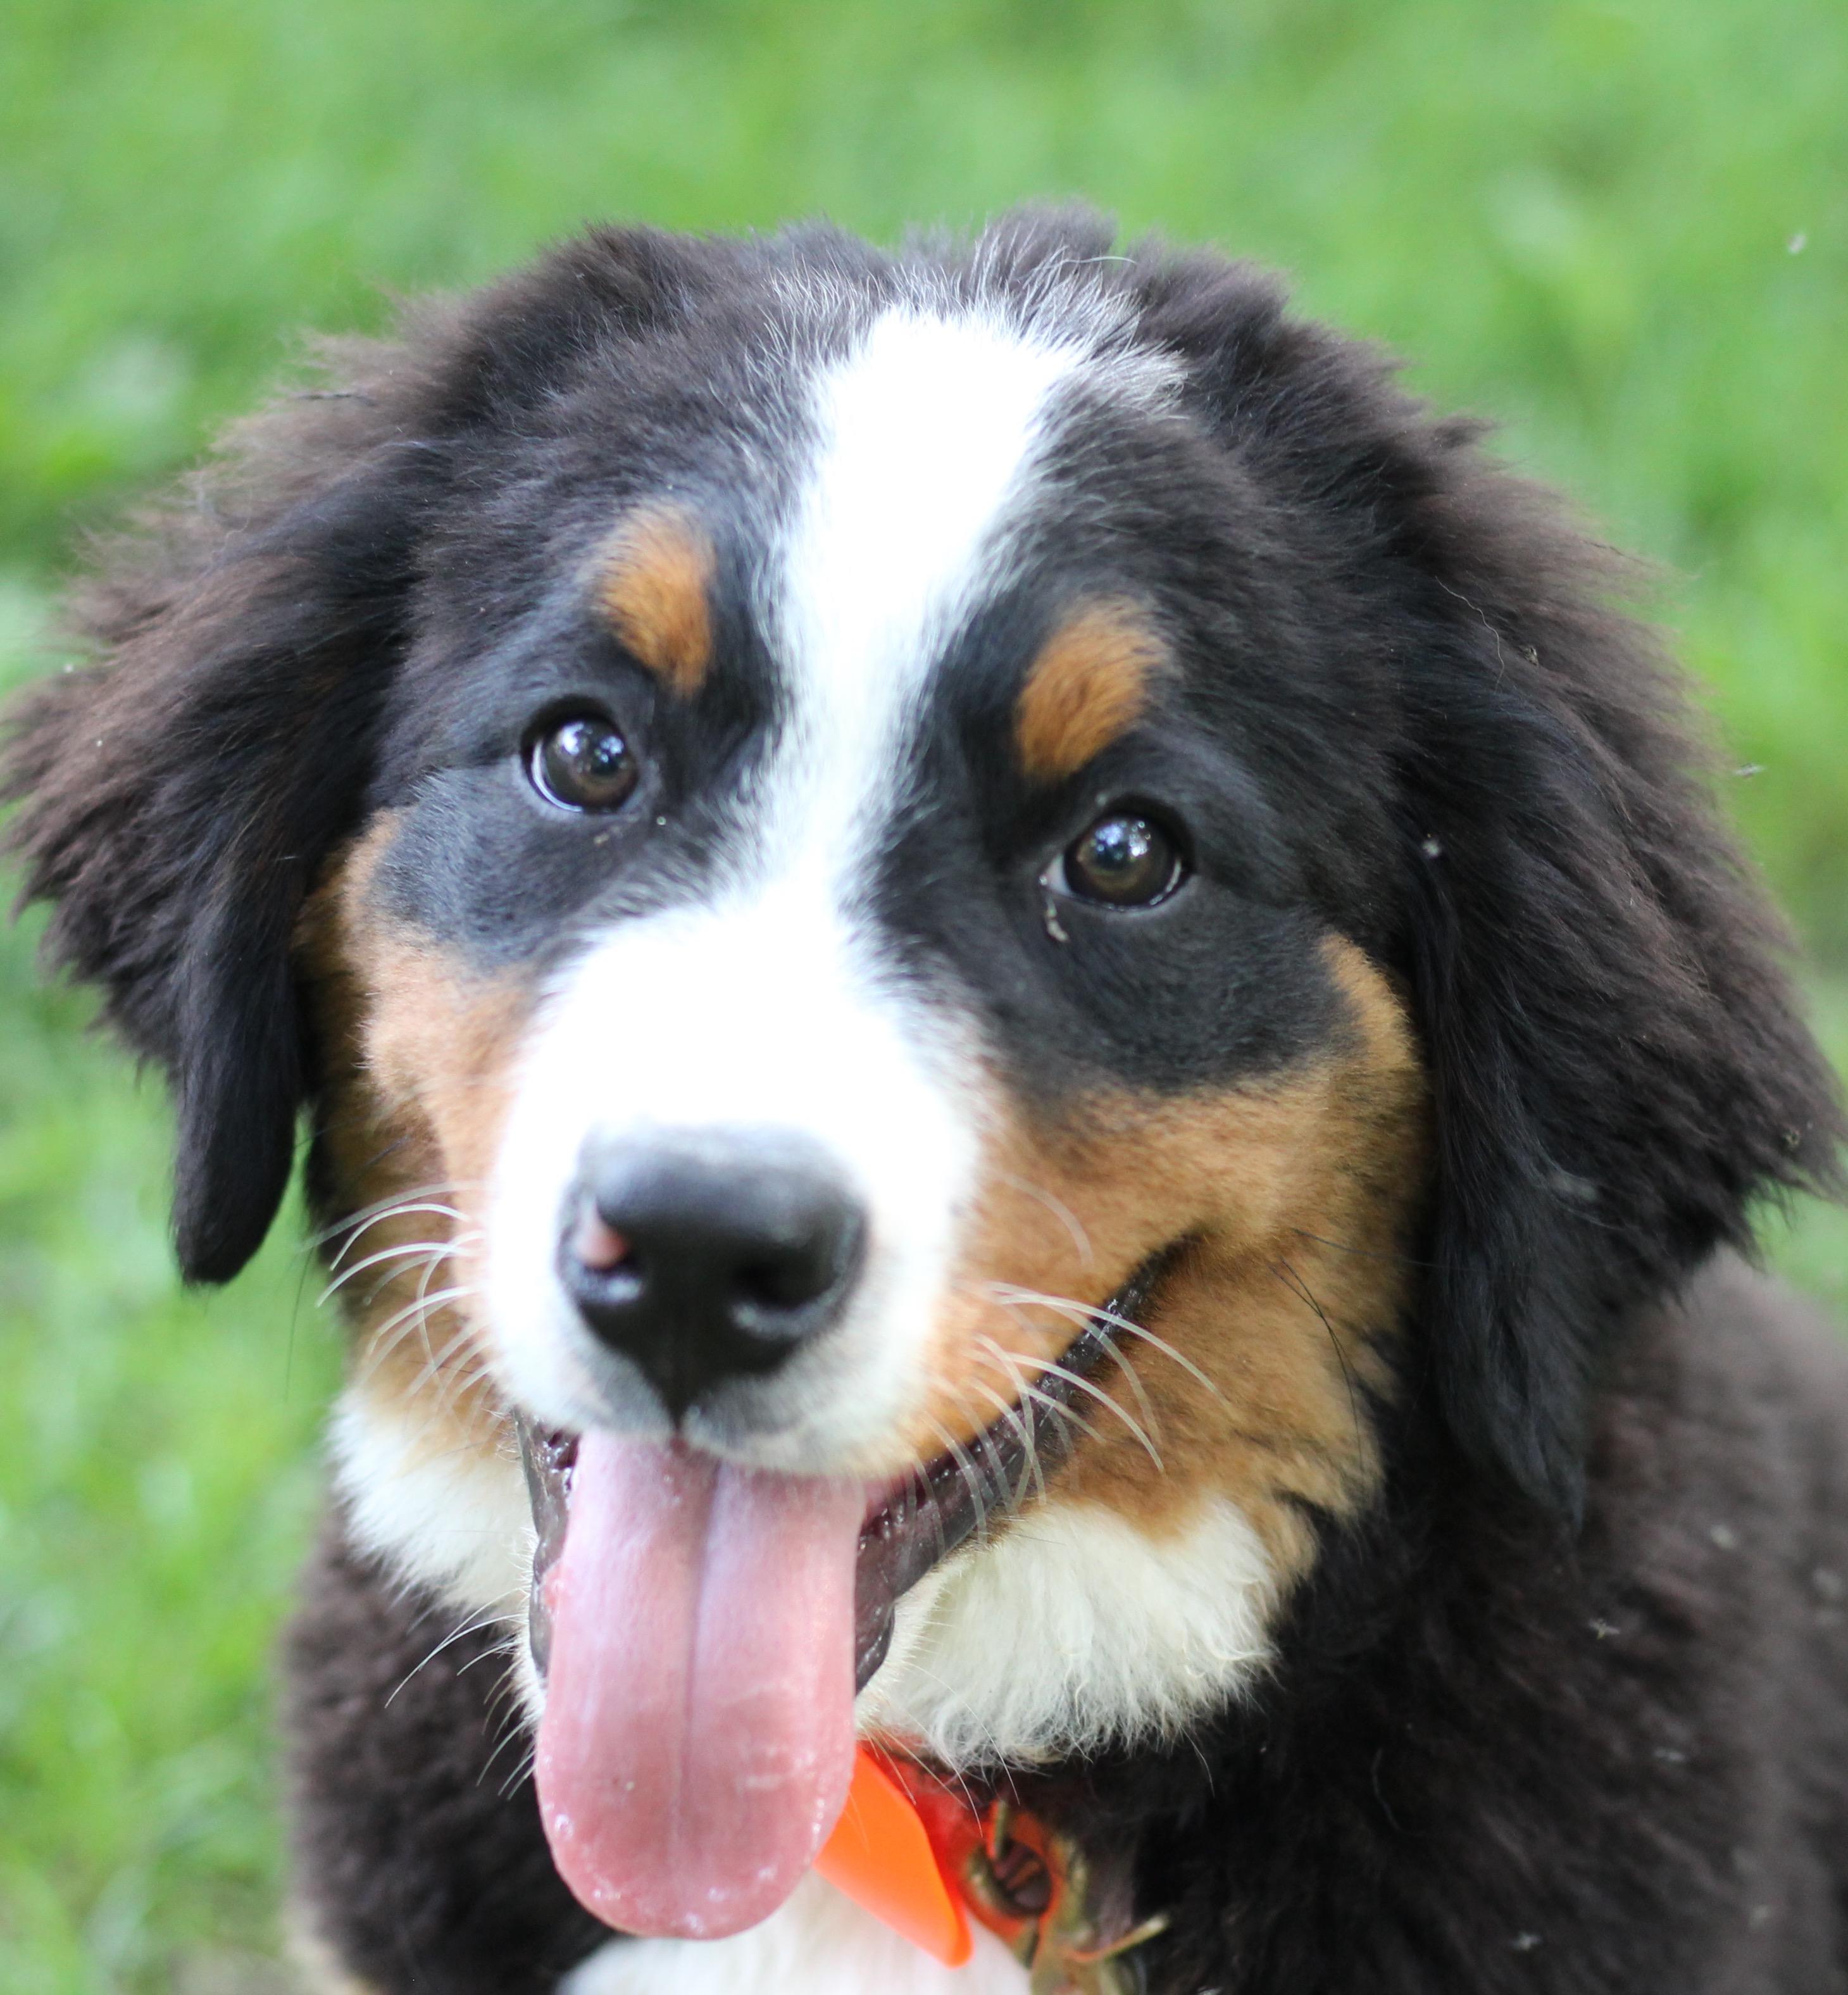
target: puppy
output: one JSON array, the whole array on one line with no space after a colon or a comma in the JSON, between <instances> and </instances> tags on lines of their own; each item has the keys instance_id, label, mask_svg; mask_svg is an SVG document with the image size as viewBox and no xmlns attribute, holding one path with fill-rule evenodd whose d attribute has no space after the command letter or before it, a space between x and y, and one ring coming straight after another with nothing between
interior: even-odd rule
<instances>
[{"instance_id":1,"label":"puppy","mask_svg":"<svg viewBox=\"0 0 1848 1995\"><path fill-rule=\"evenodd\" d=\"M1111 246L1085 216L1020 214L976 239L883 252L819 228L744 242L593 231L502 284L327 354L328 380L235 429L214 468L102 565L82 604L96 660L25 701L9 764L29 892L54 903L49 947L174 1086L177 1253L190 1279L228 1279L270 1225L306 1121L307 1186L353 1335L325 1528L288 1646L297 1918L319 1986L387 1995L1080 1990L1304 1995L1848 1990L1848 1361L1742 1262L1755 1200L1836 1183L1837 1104L1780 967L1781 934L1714 812L1676 678L1612 599L1624 570L1352 342L1289 317L1268 279L1212 257ZM915 1813L968 1964L946 1966L828 1878L857 1763Z\"/></svg>"}]
</instances>

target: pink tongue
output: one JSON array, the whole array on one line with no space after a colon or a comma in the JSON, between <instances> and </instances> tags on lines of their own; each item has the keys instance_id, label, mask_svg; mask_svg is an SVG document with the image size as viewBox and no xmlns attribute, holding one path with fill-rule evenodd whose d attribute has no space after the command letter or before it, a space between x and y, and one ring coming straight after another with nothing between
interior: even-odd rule
<instances>
[{"instance_id":1,"label":"pink tongue","mask_svg":"<svg viewBox=\"0 0 1848 1995\"><path fill-rule=\"evenodd\" d=\"M608 1923L633 1934L716 1938L754 1925L781 1904L809 1866L842 1809L852 1771L855 1566L864 1485L743 1470L682 1447L589 1434L579 1444L565 1549L547 1583L553 1625L546 1701L538 1736L536 1775L544 1823L558 1871L580 1901Z\"/></svg>"}]
</instances>

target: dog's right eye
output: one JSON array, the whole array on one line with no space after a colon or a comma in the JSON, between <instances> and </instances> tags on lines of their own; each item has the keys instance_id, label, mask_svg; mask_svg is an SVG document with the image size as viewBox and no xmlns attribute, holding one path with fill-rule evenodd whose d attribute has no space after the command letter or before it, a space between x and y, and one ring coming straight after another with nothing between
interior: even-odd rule
<instances>
[{"instance_id":1,"label":"dog's right eye","mask_svg":"<svg viewBox=\"0 0 1848 1995\"><path fill-rule=\"evenodd\" d=\"M546 724L528 740L526 770L534 788L549 803L575 812L604 812L618 809L634 790L640 774L636 760L621 732L607 715L590 712L555 719Z\"/></svg>"}]
</instances>

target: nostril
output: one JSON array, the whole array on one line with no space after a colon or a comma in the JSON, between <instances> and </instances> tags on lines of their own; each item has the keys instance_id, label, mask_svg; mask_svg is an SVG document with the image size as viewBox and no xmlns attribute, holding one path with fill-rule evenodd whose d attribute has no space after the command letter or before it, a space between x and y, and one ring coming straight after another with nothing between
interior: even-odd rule
<instances>
[{"instance_id":1,"label":"nostril","mask_svg":"<svg viewBox=\"0 0 1848 1995\"><path fill-rule=\"evenodd\" d=\"M732 1272L732 1286L740 1302L774 1310L795 1310L810 1303L830 1288L839 1276L840 1257L832 1239L812 1241L795 1248L772 1255L740 1258Z\"/></svg>"},{"instance_id":2,"label":"nostril","mask_svg":"<svg viewBox=\"0 0 1848 1995\"><path fill-rule=\"evenodd\" d=\"M733 1273L733 1287L743 1301L771 1307L788 1307L806 1300L800 1280L785 1264L774 1261L740 1263Z\"/></svg>"},{"instance_id":3,"label":"nostril","mask_svg":"<svg viewBox=\"0 0 1848 1995\"><path fill-rule=\"evenodd\" d=\"M613 1271L631 1255L630 1242L606 1222L590 1199L583 1200L570 1242L571 1252L582 1266L598 1273Z\"/></svg>"}]
</instances>

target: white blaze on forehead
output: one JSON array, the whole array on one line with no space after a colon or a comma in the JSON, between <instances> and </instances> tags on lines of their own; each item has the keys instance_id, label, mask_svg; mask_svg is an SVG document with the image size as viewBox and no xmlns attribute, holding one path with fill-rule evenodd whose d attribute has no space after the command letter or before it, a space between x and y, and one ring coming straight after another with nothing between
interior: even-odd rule
<instances>
[{"instance_id":1,"label":"white blaze on forehead","mask_svg":"<svg viewBox=\"0 0 1848 1995\"><path fill-rule=\"evenodd\" d=\"M820 378L814 409L820 445L789 547L783 579L785 664L822 698L854 708L901 695L915 684L949 621L973 593L979 559L1030 465L1053 391L1084 364L1082 349L1037 341L986 318L943 318L898 308L876 320L857 349Z\"/></svg>"}]
</instances>

